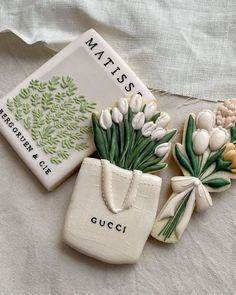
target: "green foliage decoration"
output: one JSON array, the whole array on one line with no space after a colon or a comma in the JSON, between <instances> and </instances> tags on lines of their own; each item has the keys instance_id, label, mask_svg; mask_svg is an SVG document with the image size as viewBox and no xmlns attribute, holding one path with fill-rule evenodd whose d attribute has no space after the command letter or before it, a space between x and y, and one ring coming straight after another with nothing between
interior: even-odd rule
<instances>
[{"instance_id":1,"label":"green foliage decoration","mask_svg":"<svg viewBox=\"0 0 236 295\"><path fill-rule=\"evenodd\" d=\"M88 102L85 97L78 94L78 89L72 77L68 76L59 77L54 75L49 81L41 81L32 79L27 87L21 89L18 95L11 99L7 100L7 109L14 114L16 120L20 122L30 133L32 138L50 158L51 163L56 164L61 164L63 160L68 159L72 150L82 151L88 149L87 139L91 131L91 127L86 125L85 121L90 117L90 113L94 111L96 103Z\"/></svg>"}]
</instances>

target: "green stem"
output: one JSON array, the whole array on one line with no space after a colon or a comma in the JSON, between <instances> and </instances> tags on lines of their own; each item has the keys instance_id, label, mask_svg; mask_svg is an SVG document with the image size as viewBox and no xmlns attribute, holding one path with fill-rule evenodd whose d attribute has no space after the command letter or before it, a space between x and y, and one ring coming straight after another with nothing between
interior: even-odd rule
<instances>
[{"instance_id":1,"label":"green stem","mask_svg":"<svg viewBox=\"0 0 236 295\"><path fill-rule=\"evenodd\" d=\"M122 122L124 121L120 122L118 126L119 130L119 137L120 141L119 145L120 149L120 154L121 156L123 151L124 145L124 122Z\"/></svg>"},{"instance_id":2,"label":"green stem","mask_svg":"<svg viewBox=\"0 0 236 295\"><path fill-rule=\"evenodd\" d=\"M212 175L216 172L218 171L215 169L211 172L211 173L205 176L204 178L200 179L202 183L205 179L206 179ZM204 174L203 173L203 175L204 175Z\"/></svg>"},{"instance_id":3,"label":"green stem","mask_svg":"<svg viewBox=\"0 0 236 295\"><path fill-rule=\"evenodd\" d=\"M130 131L130 145L127 151L126 156L124 160L124 167L125 169L129 169L128 161L129 155L130 154L132 154L133 149L135 141L136 136L136 132L135 131L131 126Z\"/></svg>"},{"instance_id":4,"label":"green stem","mask_svg":"<svg viewBox=\"0 0 236 295\"><path fill-rule=\"evenodd\" d=\"M202 154L200 158L199 172L200 174L202 167L203 159L203 155L205 154Z\"/></svg>"},{"instance_id":5,"label":"green stem","mask_svg":"<svg viewBox=\"0 0 236 295\"><path fill-rule=\"evenodd\" d=\"M111 130L111 138L110 153L109 152L110 158L110 162L113 163L114 163L115 153L116 155L117 141L117 135L116 128L115 124L113 124Z\"/></svg>"},{"instance_id":6,"label":"green stem","mask_svg":"<svg viewBox=\"0 0 236 295\"><path fill-rule=\"evenodd\" d=\"M136 132L135 145L133 146L137 146L142 138L142 133L141 129L137 130Z\"/></svg>"},{"instance_id":7,"label":"green stem","mask_svg":"<svg viewBox=\"0 0 236 295\"><path fill-rule=\"evenodd\" d=\"M185 150L191 165L193 172L193 176L196 176L197 172L197 165L196 156L193 150L193 147L192 136L195 129L195 122L193 117L191 116L193 115L189 115L189 117L186 130L185 139Z\"/></svg>"},{"instance_id":8,"label":"green stem","mask_svg":"<svg viewBox=\"0 0 236 295\"><path fill-rule=\"evenodd\" d=\"M141 162L143 162L143 161L147 156L148 158L152 155L154 155L154 149L155 151L156 142L154 141L152 141L145 147L146 148L141 151L143 152L139 154L138 157L135 158L129 166L130 168L135 169L136 169Z\"/></svg>"},{"instance_id":9,"label":"green stem","mask_svg":"<svg viewBox=\"0 0 236 295\"><path fill-rule=\"evenodd\" d=\"M133 128L129 126L132 124L130 124L131 112L130 108L128 112L125 116L124 123L125 136L124 147L121 158L119 162L119 166L123 168L124 168L124 164L127 152L129 148L130 142L130 128Z\"/></svg>"},{"instance_id":10,"label":"green stem","mask_svg":"<svg viewBox=\"0 0 236 295\"><path fill-rule=\"evenodd\" d=\"M149 166L151 165L155 165L159 163L163 158L164 157L160 158L155 157L157 158L153 159L152 160L153 156L153 154L147 161L144 161L139 164L136 168L136 169L140 170L144 169Z\"/></svg>"},{"instance_id":11,"label":"green stem","mask_svg":"<svg viewBox=\"0 0 236 295\"><path fill-rule=\"evenodd\" d=\"M137 169L138 166L141 165L147 161L153 156L155 156L155 148L159 145L163 143L169 142L176 132L175 128L174 130L169 131L167 134L160 139L158 140L151 140L149 144L143 149L139 155L137 155L132 162L129 162L129 166L127 166L131 169Z\"/></svg>"},{"instance_id":12,"label":"green stem","mask_svg":"<svg viewBox=\"0 0 236 295\"><path fill-rule=\"evenodd\" d=\"M132 151L133 147L134 148L137 135L137 134L136 130L133 130L132 135L131 143L130 147L130 151Z\"/></svg>"},{"instance_id":13,"label":"green stem","mask_svg":"<svg viewBox=\"0 0 236 295\"><path fill-rule=\"evenodd\" d=\"M166 224L163 228L159 233L158 235L164 234L162 235L166 238L164 238L164 241L171 236L171 235L174 231L180 219L180 218L184 212L185 209L189 198L192 192L192 190L191 189L181 201L178 206L173 217L169 218L168 222Z\"/></svg>"},{"instance_id":14,"label":"green stem","mask_svg":"<svg viewBox=\"0 0 236 295\"><path fill-rule=\"evenodd\" d=\"M206 171L204 168L206 167L203 167L202 170L200 170L198 178L200 179L204 174ZM208 155L208 156L205 162L206 163L212 154L212 153L211 151ZM203 160L203 156L202 154L202 158Z\"/></svg>"},{"instance_id":15,"label":"green stem","mask_svg":"<svg viewBox=\"0 0 236 295\"><path fill-rule=\"evenodd\" d=\"M151 139L149 138L143 138L143 139L140 143L139 145L135 145L134 149L133 149L132 153L129 154L127 160L126 158L126 163L127 167L131 167L131 165L137 158L147 146L151 141Z\"/></svg>"}]
</instances>

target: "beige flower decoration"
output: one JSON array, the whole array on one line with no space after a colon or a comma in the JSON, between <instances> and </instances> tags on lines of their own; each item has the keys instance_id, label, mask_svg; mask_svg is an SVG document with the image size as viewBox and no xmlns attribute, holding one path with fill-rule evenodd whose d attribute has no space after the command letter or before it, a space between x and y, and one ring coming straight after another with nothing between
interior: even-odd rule
<instances>
[{"instance_id":1,"label":"beige flower decoration","mask_svg":"<svg viewBox=\"0 0 236 295\"><path fill-rule=\"evenodd\" d=\"M227 128L231 127L236 120L236 98L234 99L229 99L224 101L224 103L220 104L217 109L216 114L216 125L221 126L225 128Z\"/></svg>"}]
</instances>

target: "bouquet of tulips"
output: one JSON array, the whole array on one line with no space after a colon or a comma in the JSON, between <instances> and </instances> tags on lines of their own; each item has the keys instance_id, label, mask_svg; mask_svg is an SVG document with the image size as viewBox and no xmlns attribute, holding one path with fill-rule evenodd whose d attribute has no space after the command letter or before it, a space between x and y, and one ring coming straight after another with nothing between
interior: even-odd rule
<instances>
[{"instance_id":1,"label":"bouquet of tulips","mask_svg":"<svg viewBox=\"0 0 236 295\"><path fill-rule=\"evenodd\" d=\"M190 114L184 128L183 143L176 143L174 150L174 156L182 171L184 176L177 176L172 178L171 182L173 193L157 217L152 233L152 236L162 241L172 243L177 242L181 237L189 221L194 210L197 212L203 212L212 206L212 200L210 192L221 192L229 188L231 184L231 179L236 178L236 149L235 145L236 139L236 129L235 125L236 119L236 99L231 100L227 100L217 108L215 112L208 110L203 110L196 115Z\"/></svg>"},{"instance_id":2,"label":"bouquet of tulips","mask_svg":"<svg viewBox=\"0 0 236 295\"><path fill-rule=\"evenodd\" d=\"M101 159L107 159L112 163L122 168L129 170L139 170L146 172L153 173L164 168L168 165L162 161L167 157L170 147L169 142L176 132L176 129L168 130L166 128L170 120L169 114L161 112L157 110L157 105L155 101L145 104L141 95L136 94L129 100L126 98L120 98L116 106L111 109L105 109L99 114L93 113L92 119L94 134L94 140L97 151Z\"/></svg>"}]
</instances>

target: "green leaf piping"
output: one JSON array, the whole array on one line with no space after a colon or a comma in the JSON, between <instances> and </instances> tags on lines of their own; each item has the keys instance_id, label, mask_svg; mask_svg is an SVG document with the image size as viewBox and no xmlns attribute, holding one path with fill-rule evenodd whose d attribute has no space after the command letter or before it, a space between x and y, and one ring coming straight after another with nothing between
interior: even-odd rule
<instances>
[{"instance_id":1,"label":"green leaf piping","mask_svg":"<svg viewBox=\"0 0 236 295\"><path fill-rule=\"evenodd\" d=\"M213 188L220 188L227 185L230 185L231 182L230 179L220 178L213 178L215 179L210 179L203 182L203 184L209 186Z\"/></svg>"},{"instance_id":2,"label":"green leaf piping","mask_svg":"<svg viewBox=\"0 0 236 295\"><path fill-rule=\"evenodd\" d=\"M32 138L43 150L50 157L50 161L54 164L59 164L69 157L73 150L81 151L89 148L87 141L88 136L91 132L91 126L84 125L84 121L88 119L91 113L95 109L96 103L89 103L84 96L78 95L77 91L77 87L72 77L68 76L62 77L54 76L48 81L41 81L32 79L27 87L21 89L18 95L11 99L7 100L7 109L14 114L16 120L20 122L30 133Z\"/></svg>"},{"instance_id":3,"label":"green leaf piping","mask_svg":"<svg viewBox=\"0 0 236 295\"><path fill-rule=\"evenodd\" d=\"M185 138L185 150L190 162L192 168L193 174L191 175L196 176L197 170L197 159L195 154L193 150L192 143L192 139L193 133L195 129L195 123L194 119L192 115L189 115L189 116L186 129Z\"/></svg>"}]
</instances>

